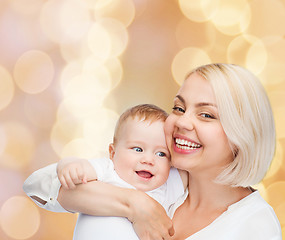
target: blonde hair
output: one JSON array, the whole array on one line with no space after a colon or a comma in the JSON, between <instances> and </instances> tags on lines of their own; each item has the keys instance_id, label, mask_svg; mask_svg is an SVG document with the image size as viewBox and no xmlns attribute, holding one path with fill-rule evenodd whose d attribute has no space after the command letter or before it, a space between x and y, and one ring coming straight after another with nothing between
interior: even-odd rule
<instances>
[{"instance_id":1,"label":"blonde hair","mask_svg":"<svg viewBox=\"0 0 285 240\"><path fill-rule=\"evenodd\" d=\"M137 118L139 120L144 121L148 121L152 123L156 121L160 121L165 122L165 121L168 116L168 114L163 110L157 106L150 104L141 104L130 108L123 112L119 119L118 119L115 130L113 140L114 146L118 140L120 132L121 129L123 124L125 123L127 119L131 118L133 119Z\"/></svg>"},{"instance_id":2,"label":"blonde hair","mask_svg":"<svg viewBox=\"0 0 285 240\"><path fill-rule=\"evenodd\" d=\"M234 160L225 168L217 178L216 181L222 184L228 184L235 187L239 186L246 187L259 183L264 177L272 161L275 151L275 146L276 142L274 121L270 103L264 88L256 76L247 70L239 66L230 64L208 64L195 69L189 74L197 73L204 78L209 81L213 89L217 102L220 120L226 135L232 148L234 156Z\"/></svg>"}]
</instances>

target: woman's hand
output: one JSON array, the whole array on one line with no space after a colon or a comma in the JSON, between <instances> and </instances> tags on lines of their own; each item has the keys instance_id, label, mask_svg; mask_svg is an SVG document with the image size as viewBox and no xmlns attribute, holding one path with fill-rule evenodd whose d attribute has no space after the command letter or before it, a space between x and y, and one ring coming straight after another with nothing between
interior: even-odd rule
<instances>
[{"instance_id":1,"label":"woman's hand","mask_svg":"<svg viewBox=\"0 0 285 240\"><path fill-rule=\"evenodd\" d=\"M133 224L134 229L136 233L141 240L158 240L162 239L167 240L174 234L174 230L173 225L171 219L167 215L163 207L156 201L143 192L139 191L134 191L130 194L129 199L130 215L128 218Z\"/></svg>"}]
</instances>

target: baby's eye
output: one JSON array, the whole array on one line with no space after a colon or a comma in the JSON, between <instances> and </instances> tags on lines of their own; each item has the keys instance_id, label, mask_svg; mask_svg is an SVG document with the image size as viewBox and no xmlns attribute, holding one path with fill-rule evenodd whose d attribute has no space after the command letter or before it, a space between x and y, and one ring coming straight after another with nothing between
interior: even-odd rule
<instances>
[{"instance_id":1,"label":"baby's eye","mask_svg":"<svg viewBox=\"0 0 285 240\"><path fill-rule=\"evenodd\" d=\"M185 113L185 110L183 108L176 106L175 106L172 108L173 112L180 112Z\"/></svg>"},{"instance_id":2,"label":"baby's eye","mask_svg":"<svg viewBox=\"0 0 285 240\"><path fill-rule=\"evenodd\" d=\"M157 152L156 155L160 157L165 157L167 155L163 152Z\"/></svg>"},{"instance_id":3,"label":"baby's eye","mask_svg":"<svg viewBox=\"0 0 285 240\"><path fill-rule=\"evenodd\" d=\"M142 148L138 147L133 147L132 149L136 151L137 152L143 152Z\"/></svg>"}]
</instances>

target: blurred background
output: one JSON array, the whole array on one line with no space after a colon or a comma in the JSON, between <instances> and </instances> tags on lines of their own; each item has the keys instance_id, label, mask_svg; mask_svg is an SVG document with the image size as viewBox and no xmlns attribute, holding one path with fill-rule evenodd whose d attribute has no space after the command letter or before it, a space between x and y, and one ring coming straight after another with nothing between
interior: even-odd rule
<instances>
[{"instance_id":1,"label":"blurred background","mask_svg":"<svg viewBox=\"0 0 285 240\"><path fill-rule=\"evenodd\" d=\"M77 216L73 214L52 213L39 208L24 194L22 187L24 180L34 171L67 156L92 157L105 156L112 138L115 123L120 113L128 107L141 103L153 103L170 112L174 96L185 76L193 67L212 62L223 62L239 64L247 68L257 75L266 89L273 107L277 131L277 144L276 155L270 170L264 180L257 186L264 198L273 206L282 226L283 236L285 237L285 41L285 0L105 0L1 0L0 5L0 197L0 239L39 239L43 240L58 239L71 239Z\"/></svg>"}]
</instances>

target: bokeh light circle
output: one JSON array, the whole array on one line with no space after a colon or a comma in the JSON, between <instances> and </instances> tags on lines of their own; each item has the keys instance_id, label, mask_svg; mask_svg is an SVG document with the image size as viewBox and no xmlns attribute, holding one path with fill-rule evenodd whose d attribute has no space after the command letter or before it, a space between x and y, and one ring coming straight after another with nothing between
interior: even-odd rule
<instances>
[{"instance_id":1,"label":"bokeh light circle","mask_svg":"<svg viewBox=\"0 0 285 240\"><path fill-rule=\"evenodd\" d=\"M227 51L227 58L228 62L237 64L243 66L247 68L255 74L257 75L263 71L267 63L268 57L266 47L260 39L250 35L242 35L233 39L228 46Z\"/></svg>"},{"instance_id":2,"label":"bokeh light circle","mask_svg":"<svg viewBox=\"0 0 285 240\"><path fill-rule=\"evenodd\" d=\"M94 158L96 154L96 145L94 145L88 142L86 139L82 138L76 138L71 141L64 146L62 151L60 155L61 158L72 157L84 158L91 159L89 158Z\"/></svg>"},{"instance_id":3,"label":"bokeh light circle","mask_svg":"<svg viewBox=\"0 0 285 240\"><path fill-rule=\"evenodd\" d=\"M268 201L269 201L271 206L275 209L276 208L281 204L285 203L285 181L277 181L268 186L266 189L268 196Z\"/></svg>"},{"instance_id":4,"label":"bokeh light circle","mask_svg":"<svg viewBox=\"0 0 285 240\"><path fill-rule=\"evenodd\" d=\"M59 43L63 41L72 41L80 39L88 30L90 26L91 22L91 17L89 11L88 5L84 1L76 0L48 0L42 8L40 16L40 21L43 32L47 35L49 39L56 43Z\"/></svg>"},{"instance_id":5,"label":"bokeh light circle","mask_svg":"<svg viewBox=\"0 0 285 240\"><path fill-rule=\"evenodd\" d=\"M271 165L268 172L267 173L264 179L264 180L269 178L275 175L281 167L283 162L284 154L284 152L282 146L278 140L277 143L275 155Z\"/></svg>"},{"instance_id":6,"label":"bokeh light circle","mask_svg":"<svg viewBox=\"0 0 285 240\"><path fill-rule=\"evenodd\" d=\"M41 222L40 215L39 211L37 207L31 200L26 197L22 196L15 196L8 199L2 206L0 212L0 223L3 230L8 236L14 239L26 239L32 237L38 230Z\"/></svg>"},{"instance_id":7,"label":"bokeh light circle","mask_svg":"<svg viewBox=\"0 0 285 240\"><path fill-rule=\"evenodd\" d=\"M285 53L285 40L282 36L282 38L278 37L270 37L266 38L261 39L265 44L268 58L267 63L260 75L261 76L264 83L273 85L275 84L279 84L285 81L285 57L284 59Z\"/></svg>"},{"instance_id":8,"label":"bokeh light circle","mask_svg":"<svg viewBox=\"0 0 285 240\"><path fill-rule=\"evenodd\" d=\"M192 70L196 67L202 65L211 63L211 59L210 58L206 52L198 48L194 48L190 47L191 48L186 48L180 51L174 58L171 68L174 79L179 85L181 85L185 79L186 75Z\"/></svg>"},{"instance_id":9,"label":"bokeh light circle","mask_svg":"<svg viewBox=\"0 0 285 240\"><path fill-rule=\"evenodd\" d=\"M90 29L88 33L88 44L89 48L93 54L97 56L100 59L104 59L104 60L110 57L111 52L112 48L112 41L107 31L103 26L96 22L95 22Z\"/></svg>"},{"instance_id":10,"label":"bokeh light circle","mask_svg":"<svg viewBox=\"0 0 285 240\"><path fill-rule=\"evenodd\" d=\"M64 2L60 15L62 15L60 17L61 21L60 22L61 28L65 35L64 38L66 40L68 39L69 41L74 40L78 40L82 38L87 32L91 24L91 17L89 11L88 5L81 0L69 0Z\"/></svg>"},{"instance_id":11,"label":"bokeh light circle","mask_svg":"<svg viewBox=\"0 0 285 240\"><path fill-rule=\"evenodd\" d=\"M61 112L60 117L53 126L51 131L50 138L50 142L53 149L56 153L59 157L60 156L65 145L69 142L76 138L80 138L82 136L78 119L74 118L69 112L61 110L62 114Z\"/></svg>"},{"instance_id":12,"label":"bokeh light circle","mask_svg":"<svg viewBox=\"0 0 285 240\"><path fill-rule=\"evenodd\" d=\"M204 22L212 18L216 12L218 8L220 0L179 0L179 5L182 12L185 16L186 17L193 21L198 22Z\"/></svg>"},{"instance_id":13,"label":"bokeh light circle","mask_svg":"<svg viewBox=\"0 0 285 240\"><path fill-rule=\"evenodd\" d=\"M232 0L220 0L219 5L219 6L215 12L214 16L211 19L217 29L221 32L227 35L235 35L245 31L247 28L250 22L251 16L251 10L247 1L245 0L238 0L240 1Z\"/></svg>"},{"instance_id":14,"label":"bokeh light circle","mask_svg":"<svg viewBox=\"0 0 285 240\"><path fill-rule=\"evenodd\" d=\"M7 70L3 67L0 64L0 87L1 85L0 92L0 110L4 109L5 108L9 105L13 98L14 94L14 84L11 76Z\"/></svg>"},{"instance_id":15,"label":"bokeh light circle","mask_svg":"<svg viewBox=\"0 0 285 240\"><path fill-rule=\"evenodd\" d=\"M97 109L97 111L95 111L87 118L83 121L83 132L84 138L89 141L88 142L92 143L95 149L99 152L104 152L108 151L108 146L113 140L113 135L115 128L116 123L119 117L118 114L111 110L104 108L100 108L102 109ZM100 116L100 118L97 117Z\"/></svg>"},{"instance_id":16,"label":"bokeh light circle","mask_svg":"<svg viewBox=\"0 0 285 240\"><path fill-rule=\"evenodd\" d=\"M89 72L87 71L84 73L71 79L62 89L65 99L63 100L66 109L75 116L79 116L82 117L90 114L91 110L101 105L106 95L111 89L111 81L109 73L103 65L97 68L98 72Z\"/></svg>"},{"instance_id":17,"label":"bokeh light circle","mask_svg":"<svg viewBox=\"0 0 285 240\"><path fill-rule=\"evenodd\" d=\"M6 142L4 150L2 155L0 155L0 165L5 166L9 168L16 169L20 169L28 165L32 158L33 154L35 150L35 141L33 133L28 127L21 123L17 122L10 121L2 125L4 132L6 136Z\"/></svg>"},{"instance_id":18,"label":"bokeh light circle","mask_svg":"<svg viewBox=\"0 0 285 240\"><path fill-rule=\"evenodd\" d=\"M246 31L246 33L253 35L259 38L262 38L268 36L285 36L285 29L282 23L285 23L285 8L284 1L280 0L269 0L271 1L263 0L259 0L257 1L248 1L250 5L251 11L251 20L249 25Z\"/></svg>"},{"instance_id":19,"label":"bokeh light circle","mask_svg":"<svg viewBox=\"0 0 285 240\"><path fill-rule=\"evenodd\" d=\"M284 225L285 223L285 202L281 204L276 208L275 212L276 210L276 214L278 218L278 221L279 219L281 225Z\"/></svg>"},{"instance_id":20,"label":"bokeh light circle","mask_svg":"<svg viewBox=\"0 0 285 240\"><path fill-rule=\"evenodd\" d=\"M119 84L122 78L123 74L123 67L121 61L117 58L109 58L104 64L108 70L111 78L111 87L114 88Z\"/></svg>"},{"instance_id":21,"label":"bokeh light circle","mask_svg":"<svg viewBox=\"0 0 285 240\"><path fill-rule=\"evenodd\" d=\"M40 14L40 21L43 32L45 33L48 38L54 42L58 43L62 41L63 38L64 40L64 30L61 25L61 12L65 2L64 0L48 0L50 1L46 1L46 2L42 8Z\"/></svg>"},{"instance_id":22,"label":"bokeh light circle","mask_svg":"<svg viewBox=\"0 0 285 240\"><path fill-rule=\"evenodd\" d=\"M119 21L126 27L127 27L131 24L134 19L135 15L135 6L132 0L97 0L94 5L94 15L96 20L98 20L102 18L111 18L115 19Z\"/></svg>"},{"instance_id":23,"label":"bokeh light circle","mask_svg":"<svg viewBox=\"0 0 285 240\"><path fill-rule=\"evenodd\" d=\"M109 58L110 57L116 57L120 55L126 48L128 43L128 33L126 27L120 22L114 19L110 18L103 18L97 21L107 32L111 41L111 49Z\"/></svg>"},{"instance_id":24,"label":"bokeh light circle","mask_svg":"<svg viewBox=\"0 0 285 240\"><path fill-rule=\"evenodd\" d=\"M282 140L280 139L285 138L285 124L284 126L285 118L285 104L284 106L285 98L285 91L271 91L268 95L271 103L275 121L276 133L277 139Z\"/></svg>"},{"instance_id":25,"label":"bokeh light circle","mask_svg":"<svg viewBox=\"0 0 285 240\"><path fill-rule=\"evenodd\" d=\"M82 68L82 62L80 61L73 61L71 62L70 62L63 67L60 78L60 83L61 89L64 89L66 85L67 85L70 80L77 76L81 74Z\"/></svg>"},{"instance_id":26,"label":"bokeh light circle","mask_svg":"<svg viewBox=\"0 0 285 240\"><path fill-rule=\"evenodd\" d=\"M31 50L23 54L18 60L15 65L14 71L14 75L15 81L19 88L23 91L27 93L34 94L44 91L48 87L52 81L54 76L54 66L52 61L50 57L44 52L35 50Z\"/></svg>"}]
</instances>

